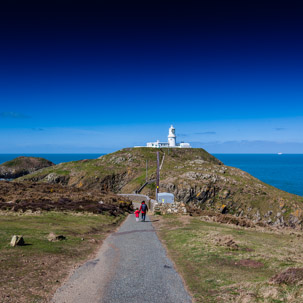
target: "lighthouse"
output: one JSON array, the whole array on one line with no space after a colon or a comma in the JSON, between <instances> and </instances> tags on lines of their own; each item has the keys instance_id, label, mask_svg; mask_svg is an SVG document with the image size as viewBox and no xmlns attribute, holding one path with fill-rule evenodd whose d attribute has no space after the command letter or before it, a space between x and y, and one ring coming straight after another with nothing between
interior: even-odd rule
<instances>
[{"instance_id":1,"label":"lighthouse","mask_svg":"<svg viewBox=\"0 0 303 303\"><path fill-rule=\"evenodd\" d=\"M161 142L158 140L155 142L147 142L146 147L159 148L191 148L191 147L190 143L186 143L182 142L180 143L176 143L176 138L175 129L172 124L170 128L169 127L168 142ZM134 146L137 147L141 147L139 146Z\"/></svg>"},{"instance_id":2,"label":"lighthouse","mask_svg":"<svg viewBox=\"0 0 303 303\"><path fill-rule=\"evenodd\" d=\"M170 128L169 127L168 141L169 147L176 147L176 138L175 129L172 124Z\"/></svg>"}]
</instances>

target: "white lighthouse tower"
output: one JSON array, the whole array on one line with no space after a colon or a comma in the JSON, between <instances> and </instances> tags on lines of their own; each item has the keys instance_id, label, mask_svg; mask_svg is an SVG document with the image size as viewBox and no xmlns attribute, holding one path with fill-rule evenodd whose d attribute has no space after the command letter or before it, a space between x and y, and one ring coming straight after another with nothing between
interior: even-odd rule
<instances>
[{"instance_id":1,"label":"white lighthouse tower","mask_svg":"<svg viewBox=\"0 0 303 303\"><path fill-rule=\"evenodd\" d=\"M176 148L191 148L191 147L190 143L186 143L182 142L180 143L176 143L176 138L175 129L172 124L170 128L169 127L168 142L161 142L158 140L155 142L147 142L146 147L159 148L171 148L169 147ZM134 146L137 147L141 147L139 146Z\"/></svg>"},{"instance_id":2,"label":"white lighthouse tower","mask_svg":"<svg viewBox=\"0 0 303 303\"><path fill-rule=\"evenodd\" d=\"M175 129L172 124L170 128L169 127L168 141L169 147L176 147L176 138Z\"/></svg>"}]
</instances>

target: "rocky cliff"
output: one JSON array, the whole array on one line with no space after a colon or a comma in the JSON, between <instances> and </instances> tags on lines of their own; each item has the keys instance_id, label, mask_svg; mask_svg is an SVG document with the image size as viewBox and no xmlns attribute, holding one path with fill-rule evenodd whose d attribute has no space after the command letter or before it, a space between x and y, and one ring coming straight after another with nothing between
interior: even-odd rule
<instances>
[{"instance_id":1,"label":"rocky cliff","mask_svg":"<svg viewBox=\"0 0 303 303\"><path fill-rule=\"evenodd\" d=\"M156 174L156 152L159 151L162 164L161 175L160 191L173 193L176 200L184 203L189 207L231 214L235 216L247 218L254 221L279 226L301 226L303 219L303 198L280 190L262 182L245 172L235 168L226 166L217 159L202 149L166 149L138 148L130 148L121 150L94 160L86 160L64 163L44 169L22 178L27 180L61 184L81 188L107 189L117 193L130 193L140 189L142 193L153 197L155 193L155 185L154 181ZM147 178L150 184L143 186L146 182L146 162L148 167Z\"/></svg>"},{"instance_id":2,"label":"rocky cliff","mask_svg":"<svg viewBox=\"0 0 303 303\"><path fill-rule=\"evenodd\" d=\"M6 162L0 165L0 178L8 179L15 178L25 175L46 167L52 166L55 164L43 158L35 157L28 157L22 156Z\"/></svg>"}]
</instances>

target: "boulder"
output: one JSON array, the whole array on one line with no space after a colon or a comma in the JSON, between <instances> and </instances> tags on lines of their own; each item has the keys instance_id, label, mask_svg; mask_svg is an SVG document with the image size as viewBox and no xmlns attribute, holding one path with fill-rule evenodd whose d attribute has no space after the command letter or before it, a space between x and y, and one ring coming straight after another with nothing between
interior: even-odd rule
<instances>
[{"instance_id":1,"label":"boulder","mask_svg":"<svg viewBox=\"0 0 303 303\"><path fill-rule=\"evenodd\" d=\"M52 231L50 234L49 232L48 238L47 236L48 241L52 242L66 240L66 237L62 235L55 235Z\"/></svg>"},{"instance_id":2,"label":"boulder","mask_svg":"<svg viewBox=\"0 0 303 303\"><path fill-rule=\"evenodd\" d=\"M25 243L22 235L14 235L11 240L10 245L13 247L18 246L16 245L21 246L25 245Z\"/></svg>"},{"instance_id":3,"label":"boulder","mask_svg":"<svg viewBox=\"0 0 303 303\"><path fill-rule=\"evenodd\" d=\"M65 184L67 179L68 179L68 177L56 174L57 173L52 173L48 174L45 178L45 180L49 183L54 184L58 184L60 183ZM81 187L80 185L79 187Z\"/></svg>"}]
</instances>

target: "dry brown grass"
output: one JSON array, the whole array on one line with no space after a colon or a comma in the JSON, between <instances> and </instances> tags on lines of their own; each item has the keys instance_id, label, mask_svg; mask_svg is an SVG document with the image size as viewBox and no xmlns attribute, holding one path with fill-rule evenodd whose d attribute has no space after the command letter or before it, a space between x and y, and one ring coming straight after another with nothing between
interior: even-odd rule
<instances>
[{"instance_id":1,"label":"dry brown grass","mask_svg":"<svg viewBox=\"0 0 303 303\"><path fill-rule=\"evenodd\" d=\"M274 283L281 284L293 284L302 283L303 281L303 268L289 268L274 276L270 281Z\"/></svg>"},{"instance_id":2,"label":"dry brown grass","mask_svg":"<svg viewBox=\"0 0 303 303\"><path fill-rule=\"evenodd\" d=\"M253 227L242 227L238 225L222 223L212 221L204 221L205 217L189 217L185 220L179 216L170 215L166 216L157 216L158 221L154 223L163 242L166 246L170 255L184 279L196 302L214 302L218 303L233 302L243 303L260 302L276 303L281 302L288 302L299 303L303 302L303 254L302 232L298 231L267 228L257 226Z\"/></svg>"},{"instance_id":3,"label":"dry brown grass","mask_svg":"<svg viewBox=\"0 0 303 303\"><path fill-rule=\"evenodd\" d=\"M118 224L124 216L99 215L79 213L66 213L44 212L32 214L27 213L25 214L8 212L0 215L0 303L34 303L49 302L50 298L57 288L64 282L71 270L93 256L107 234L116 228ZM10 238L14 234L23 234L26 246L9 247ZM58 235L63 234L67 240L51 242L47 239L50 231Z\"/></svg>"}]
</instances>

